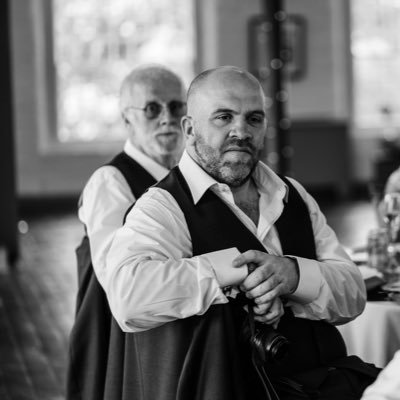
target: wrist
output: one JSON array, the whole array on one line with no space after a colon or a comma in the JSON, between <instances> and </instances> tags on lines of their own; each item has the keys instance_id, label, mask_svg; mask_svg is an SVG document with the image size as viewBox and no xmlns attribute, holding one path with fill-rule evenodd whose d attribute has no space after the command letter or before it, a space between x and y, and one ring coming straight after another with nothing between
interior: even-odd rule
<instances>
[{"instance_id":1,"label":"wrist","mask_svg":"<svg viewBox=\"0 0 400 400\"><path fill-rule=\"evenodd\" d=\"M299 283L300 278L300 274L298 262L296 258L289 257L285 257L290 264L290 268L291 272L290 276L291 276L289 287L289 291L288 294L292 294L293 293L297 290Z\"/></svg>"}]
</instances>

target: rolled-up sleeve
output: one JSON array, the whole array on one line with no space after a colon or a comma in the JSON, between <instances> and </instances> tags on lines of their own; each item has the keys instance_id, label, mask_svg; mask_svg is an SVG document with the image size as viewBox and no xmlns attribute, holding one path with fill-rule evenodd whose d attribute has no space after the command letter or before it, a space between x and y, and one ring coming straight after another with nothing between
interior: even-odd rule
<instances>
[{"instance_id":1,"label":"rolled-up sleeve","mask_svg":"<svg viewBox=\"0 0 400 400\"><path fill-rule=\"evenodd\" d=\"M187 225L183 213L171 195L166 191L159 188L152 188L137 201L128 215L125 224L116 233L107 258L107 278L106 291L111 310L122 330L129 332L137 332L151 329L171 321L205 313L211 305L227 303L228 299L224 295L222 289L226 282L239 284L247 274L243 271L238 273L237 269L232 267L232 259L236 256L236 252L218 257L218 252L192 257L192 245ZM220 282L221 276L226 281Z\"/></svg>"},{"instance_id":2,"label":"rolled-up sleeve","mask_svg":"<svg viewBox=\"0 0 400 400\"><path fill-rule=\"evenodd\" d=\"M328 225L325 218L316 202L297 181L291 180L307 204L310 214L315 240L317 260L312 260L299 257L295 257L299 265L300 277L299 283L295 292L289 296L291 306L296 316L311 319L321 319L336 324L343 324L357 317L364 309L366 302L366 289L359 269L351 260L339 242L335 233Z\"/></svg>"}]
</instances>

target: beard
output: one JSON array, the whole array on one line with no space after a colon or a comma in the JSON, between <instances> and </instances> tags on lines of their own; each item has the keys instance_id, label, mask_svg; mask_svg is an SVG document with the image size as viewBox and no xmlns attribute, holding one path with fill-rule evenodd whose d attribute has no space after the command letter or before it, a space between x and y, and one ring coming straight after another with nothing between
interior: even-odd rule
<instances>
[{"instance_id":1,"label":"beard","mask_svg":"<svg viewBox=\"0 0 400 400\"><path fill-rule=\"evenodd\" d=\"M226 140L220 149L216 149L205 143L204 138L199 134L195 133L194 151L201 167L218 182L226 184L231 187L239 187L249 180L255 168L258 161L258 151L251 140L234 138ZM241 149L251 156L244 159L238 158L229 160L229 157L223 157L230 148Z\"/></svg>"}]
</instances>

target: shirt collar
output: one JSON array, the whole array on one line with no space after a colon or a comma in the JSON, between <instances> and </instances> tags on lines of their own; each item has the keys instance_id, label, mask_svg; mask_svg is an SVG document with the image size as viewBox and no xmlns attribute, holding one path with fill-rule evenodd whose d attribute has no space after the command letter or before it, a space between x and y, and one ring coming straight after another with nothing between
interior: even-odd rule
<instances>
[{"instance_id":1,"label":"shirt collar","mask_svg":"<svg viewBox=\"0 0 400 400\"><path fill-rule=\"evenodd\" d=\"M195 205L199 201L206 191L214 185L219 185L219 183L198 165L185 150L179 163L179 167L189 187ZM286 203L288 196L288 188L281 178L266 165L260 161L259 161L252 175L259 191L266 194L268 196L274 196L278 194Z\"/></svg>"},{"instance_id":2,"label":"shirt collar","mask_svg":"<svg viewBox=\"0 0 400 400\"><path fill-rule=\"evenodd\" d=\"M165 167L161 165L151 158L145 154L131 143L128 139L124 146L124 152L133 159L137 162L145 169L158 181L164 178L168 174L169 170Z\"/></svg>"}]
</instances>

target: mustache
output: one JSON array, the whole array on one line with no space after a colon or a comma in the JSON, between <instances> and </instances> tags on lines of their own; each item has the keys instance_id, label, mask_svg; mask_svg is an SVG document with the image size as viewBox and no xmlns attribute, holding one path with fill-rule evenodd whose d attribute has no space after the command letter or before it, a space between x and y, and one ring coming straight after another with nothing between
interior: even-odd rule
<instances>
[{"instance_id":1,"label":"mustache","mask_svg":"<svg viewBox=\"0 0 400 400\"><path fill-rule=\"evenodd\" d=\"M239 148L241 149L250 151L252 153L256 153L257 150L251 139L248 138L244 139L234 138L230 138L228 139L227 139L222 147L221 151L227 151L231 149L232 148Z\"/></svg>"}]
</instances>

